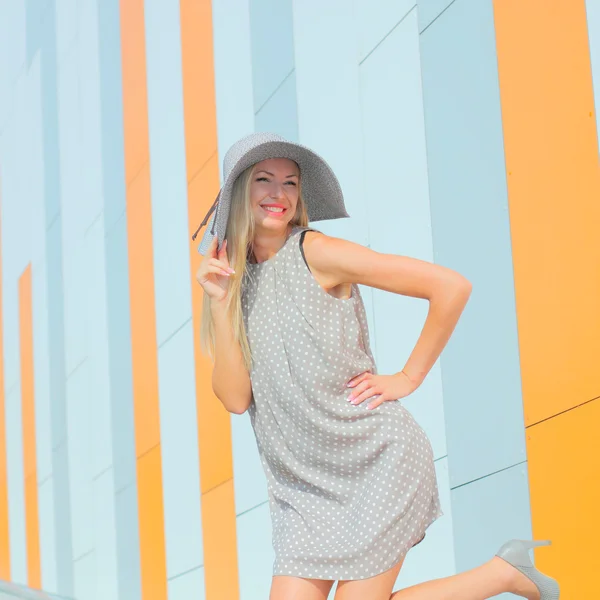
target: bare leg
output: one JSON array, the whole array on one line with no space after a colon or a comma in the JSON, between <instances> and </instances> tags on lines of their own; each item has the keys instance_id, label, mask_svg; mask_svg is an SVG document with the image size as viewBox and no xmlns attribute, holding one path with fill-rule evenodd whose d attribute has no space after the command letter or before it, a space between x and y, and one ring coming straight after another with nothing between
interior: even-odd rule
<instances>
[{"instance_id":1,"label":"bare leg","mask_svg":"<svg viewBox=\"0 0 600 600\"><path fill-rule=\"evenodd\" d=\"M369 600L390 600L390 595L399 572L405 559L404 558L388 570L376 576L361 580L339 580L334 598L334 600L350 600L354 599Z\"/></svg>"},{"instance_id":2,"label":"bare leg","mask_svg":"<svg viewBox=\"0 0 600 600\"><path fill-rule=\"evenodd\" d=\"M534 583L512 566L498 557L493 557L491 560L473 569L448 577L425 582L393 593L389 600L485 600L504 592L511 592L531 600L540 600L540 594Z\"/></svg>"},{"instance_id":3,"label":"bare leg","mask_svg":"<svg viewBox=\"0 0 600 600\"><path fill-rule=\"evenodd\" d=\"M269 600L327 600L330 591L334 583L334 580L323 580L298 577L277 575L272 577L272 584L270 592Z\"/></svg>"},{"instance_id":4,"label":"bare leg","mask_svg":"<svg viewBox=\"0 0 600 600\"><path fill-rule=\"evenodd\" d=\"M377 576L362 580L339 581L334 600L485 600L503 592L510 592L531 600L540 600L540 595L536 586L525 576L502 559L495 557L478 567L455 575L426 582L400 590L390 595L403 561L391 569Z\"/></svg>"}]
</instances>

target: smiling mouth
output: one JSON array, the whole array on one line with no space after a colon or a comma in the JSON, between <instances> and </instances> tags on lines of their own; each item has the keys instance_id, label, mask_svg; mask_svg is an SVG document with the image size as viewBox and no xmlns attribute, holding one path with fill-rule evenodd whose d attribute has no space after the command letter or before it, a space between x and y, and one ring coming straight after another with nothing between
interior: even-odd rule
<instances>
[{"instance_id":1,"label":"smiling mouth","mask_svg":"<svg viewBox=\"0 0 600 600\"><path fill-rule=\"evenodd\" d=\"M284 208L274 207L262 206L261 204L261 208L266 211L273 214L282 214L288 210Z\"/></svg>"}]
</instances>

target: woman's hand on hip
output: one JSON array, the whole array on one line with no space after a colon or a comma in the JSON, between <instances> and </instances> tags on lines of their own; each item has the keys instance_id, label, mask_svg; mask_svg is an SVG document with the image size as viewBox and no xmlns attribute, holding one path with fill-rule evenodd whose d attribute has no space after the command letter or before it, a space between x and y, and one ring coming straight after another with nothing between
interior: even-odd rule
<instances>
[{"instance_id":1,"label":"woman's hand on hip","mask_svg":"<svg viewBox=\"0 0 600 600\"><path fill-rule=\"evenodd\" d=\"M350 379L346 386L353 388L348 400L352 405L357 405L374 396L378 396L367 405L367 409L373 409L380 405L386 401L397 400L407 396L416 390L420 384L411 381L403 371L392 375L378 375L367 371Z\"/></svg>"},{"instance_id":2,"label":"woman's hand on hip","mask_svg":"<svg viewBox=\"0 0 600 600\"><path fill-rule=\"evenodd\" d=\"M229 288L229 280L230 274L236 272L230 267L226 251L227 240L225 240L220 251L217 252L217 238L215 235L196 273L196 279L211 298L215 300L221 301L226 298Z\"/></svg>"}]
</instances>

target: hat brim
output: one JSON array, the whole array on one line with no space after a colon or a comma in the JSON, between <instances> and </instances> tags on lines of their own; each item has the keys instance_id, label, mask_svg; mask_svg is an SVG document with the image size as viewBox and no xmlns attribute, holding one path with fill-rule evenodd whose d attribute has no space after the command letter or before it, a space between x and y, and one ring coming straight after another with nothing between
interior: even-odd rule
<instances>
[{"instance_id":1,"label":"hat brim","mask_svg":"<svg viewBox=\"0 0 600 600\"><path fill-rule=\"evenodd\" d=\"M220 191L220 197L216 209L207 225L198 248L198 253L205 254L214 237L213 230L219 239L219 250L224 240L231 204L231 196L235 180L247 168L261 161L272 158L287 158L296 162L300 168L302 192L310 222L349 217L345 207L343 195L339 182L333 171L324 159L310 149L302 145L286 141L267 141L253 147L240 157L226 176Z\"/></svg>"}]
</instances>

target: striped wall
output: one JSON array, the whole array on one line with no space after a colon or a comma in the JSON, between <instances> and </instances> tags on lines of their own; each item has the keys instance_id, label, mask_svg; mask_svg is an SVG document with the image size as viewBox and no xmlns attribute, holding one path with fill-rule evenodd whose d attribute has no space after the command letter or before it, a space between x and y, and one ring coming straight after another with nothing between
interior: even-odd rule
<instances>
[{"instance_id":1,"label":"striped wall","mask_svg":"<svg viewBox=\"0 0 600 600\"><path fill-rule=\"evenodd\" d=\"M600 372L597 365L600 354L600 280L597 276L600 254L597 231L600 220L600 169L597 125L590 48L600 31L598 19L587 21L585 2L560 3L555 10L546 12L543 1L531 2L527 7L515 1L494 4L498 36L498 55L513 256L524 413L525 418L533 533L538 536L551 536L556 546L554 552L539 553L539 564L545 569L563 572L566 597L593 596L592 574L600 565L595 541L600 533L600 520L595 517L600 488L589 476L600 473L600 453L597 449L597 429L600 418ZM592 16L599 3L590 3Z\"/></svg>"},{"instance_id":2,"label":"striped wall","mask_svg":"<svg viewBox=\"0 0 600 600\"><path fill-rule=\"evenodd\" d=\"M0 579L80 600L262 599L268 597L273 559L267 489L248 415L229 415L211 392L211 363L199 350L202 291L193 278L202 258L189 238L219 191L223 154L236 139L252 131L273 131L317 149L339 174L351 218L319 224L322 230L386 252L412 256L454 268L473 282L473 293L453 336L423 385L404 403L431 438L445 516L428 529L427 541L410 552L394 589L468 569L488 559L508 537L553 539L553 547L535 550L536 564L559 577L565 598L593 597L597 556L600 459L595 435L599 425L600 272L600 141L600 1L556 0L551 11L542 0L358 0L354 2L303 0L44 0L0 3ZM381 372L396 372L410 355L428 312L424 301L365 288L364 296L375 355Z\"/></svg>"},{"instance_id":3,"label":"striped wall","mask_svg":"<svg viewBox=\"0 0 600 600\"><path fill-rule=\"evenodd\" d=\"M6 416L4 372L3 329L3 321L0 317L0 580L10 580L11 576L10 559L10 533L9 528L7 458L6 443ZM0 316L3 314L2 305L2 259L1 250L2 244L0 239ZM0 179L0 215L2 210L1 183ZM0 223L0 233L1 231L1 221Z\"/></svg>"}]
</instances>

